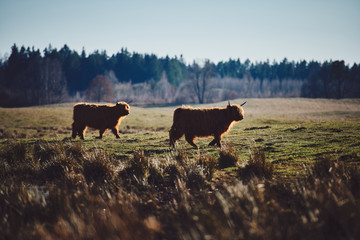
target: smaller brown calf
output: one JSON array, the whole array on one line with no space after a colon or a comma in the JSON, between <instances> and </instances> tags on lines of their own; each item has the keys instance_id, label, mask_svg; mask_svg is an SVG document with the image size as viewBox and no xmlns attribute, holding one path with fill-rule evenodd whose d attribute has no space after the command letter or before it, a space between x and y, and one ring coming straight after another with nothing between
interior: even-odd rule
<instances>
[{"instance_id":1,"label":"smaller brown calf","mask_svg":"<svg viewBox=\"0 0 360 240\"><path fill-rule=\"evenodd\" d=\"M118 130L118 126L120 125L122 118L128 115L130 111L130 107L127 103L123 102L118 102L114 105L103 105L82 103L74 105L73 110L73 119L74 121L72 125L72 138L76 138L77 134L81 139L84 139L84 133L87 127L98 129L100 134L98 138L101 139L104 133L107 129L111 129L116 138L119 138Z\"/></svg>"},{"instance_id":2,"label":"smaller brown calf","mask_svg":"<svg viewBox=\"0 0 360 240\"><path fill-rule=\"evenodd\" d=\"M244 118L244 111L242 107L246 102L240 105L231 105L230 101L226 108L202 108L180 107L174 111L173 120L173 124L169 132L170 142L170 146L174 148L176 141L184 135L187 142L197 149L197 145L193 142L195 137L204 137L213 136L214 138L208 145L216 145L221 148L221 139L223 134L227 132L234 121L237 122Z\"/></svg>"}]
</instances>

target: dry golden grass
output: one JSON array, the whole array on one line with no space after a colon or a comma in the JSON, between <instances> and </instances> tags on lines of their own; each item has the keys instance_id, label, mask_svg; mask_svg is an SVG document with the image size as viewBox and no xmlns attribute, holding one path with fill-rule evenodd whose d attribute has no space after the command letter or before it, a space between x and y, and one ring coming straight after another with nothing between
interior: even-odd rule
<instances>
[{"instance_id":1,"label":"dry golden grass","mask_svg":"<svg viewBox=\"0 0 360 240\"><path fill-rule=\"evenodd\" d=\"M267 161L265 149L253 149L252 156L244 167L237 168L237 174L230 177L213 173L221 165L213 163L218 159L219 163L224 161L222 155L234 156L234 150L229 148L215 157L200 153L194 159L190 152L181 151L168 154L163 158L153 158L142 152L134 152L130 158L120 161L99 147L88 149L80 143L66 140L53 142L39 141L29 149L26 143L6 142L0 149L0 235L5 239L321 239L358 239L360 235L360 174L359 169L342 161L323 158L306 166L307 174L290 182L284 182L273 176L271 164Z\"/></svg>"}]
</instances>

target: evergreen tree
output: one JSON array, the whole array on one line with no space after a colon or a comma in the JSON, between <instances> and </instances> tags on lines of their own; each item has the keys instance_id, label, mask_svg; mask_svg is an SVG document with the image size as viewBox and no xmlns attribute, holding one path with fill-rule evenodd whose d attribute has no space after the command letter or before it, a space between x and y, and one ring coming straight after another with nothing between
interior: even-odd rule
<instances>
[{"instance_id":1,"label":"evergreen tree","mask_svg":"<svg viewBox=\"0 0 360 240\"><path fill-rule=\"evenodd\" d=\"M230 88L231 95L227 93L222 95L240 96L240 92L245 93L249 96L257 97L268 96L293 96L289 91L301 91L301 97L318 97L331 98L360 97L360 65L354 64L351 68L342 61L333 61L320 63L316 61L305 62L305 60L297 62L291 61L285 58L280 62L272 61L258 62L252 63L248 59L243 62L238 59L231 59L215 64L207 60L203 68L195 63L187 66L182 58L171 57L159 58L153 54L147 54L131 53L124 49L110 57L104 52L95 51L88 56L83 48L80 54L65 45L59 50L50 45L43 50L43 56L38 49L27 47L19 47L14 44L11 48L11 55L6 59L0 60L0 106L22 106L42 104L63 101L68 92L73 96L78 93L83 93L88 90L91 83L96 77L110 72L114 75L112 79L114 84L121 83L144 84L153 91L154 87L158 88L162 73L166 74L166 82L177 88L184 85L184 80L190 79L198 102L205 102L210 79L216 76L219 86L236 86L237 92ZM168 85L165 89L172 89Z\"/></svg>"}]
</instances>

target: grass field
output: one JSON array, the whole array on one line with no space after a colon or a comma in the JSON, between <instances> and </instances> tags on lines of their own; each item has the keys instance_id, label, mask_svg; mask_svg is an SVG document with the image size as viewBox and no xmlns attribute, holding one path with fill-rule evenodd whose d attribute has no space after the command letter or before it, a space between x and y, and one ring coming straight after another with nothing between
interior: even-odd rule
<instances>
[{"instance_id":1,"label":"grass field","mask_svg":"<svg viewBox=\"0 0 360 240\"><path fill-rule=\"evenodd\" d=\"M286 99L250 99L245 106L245 119L238 123L234 124L232 129L223 139L223 144L233 146L238 152L240 159L244 161L248 159L251 148L261 147L265 149L267 159L275 165L275 169L285 174L293 175L304 170L303 164L314 159L324 156L330 156L335 159L340 158L351 162L359 158L360 150L360 100L340 100ZM110 131L106 132L103 140L97 140L98 131L88 129L85 136L85 141L77 140L83 143L86 147L91 148L95 146L103 149L114 157L120 160L130 157L134 151L143 151L149 156L160 157L167 154L172 150L168 147L168 132L171 126L173 110L177 107L149 108L132 107L130 115L124 119L119 129L121 133L121 139L116 139ZM0 134L2 144L9 139L17 139L30 145L39 140L56 141L63 140L70 137L72 120L72 104L63 104L61 105L27 108L9 109L0 109ZM197 139L200 150L195 150L182 138L177 147L186 151L195 156L198 152L207 153L216 156L218 148L206 146L212 138ZM204 106L226 106L226 102Z\"/></svg>"},{"instance_id":2,"label":"grass field","mask_svg":"<svg viewBox=\"0 0 360 240\"><path fill-rule=\"evenodd\" d=\"M172 115L176 106L160 107L141 107L131 106L130 114L120 124L120 139L116 139L110 131L106 132L102 140L95 139L99 132L89 129L85 132L85 140L71 139L72 103L37 107L9 109L0 108L0 166L1 182L0 194L1 236L16 238L63 239L65 238L126 239L273 239L285 238L306 239L312 238L343 239L357 239L360 235L360 99L335 100L317 99L248 99L244 108L246 117L241 122L234 124L230 132L223 137L223 148L209 147L210 137L195 140L200 149L193 149L183 138L177 143L177 152L169 148L168 132L172 123ZM203 106L226 106L226 102ZM236 100L231 103L242 103L244 100Z\"/></svg>"}]
</instances>

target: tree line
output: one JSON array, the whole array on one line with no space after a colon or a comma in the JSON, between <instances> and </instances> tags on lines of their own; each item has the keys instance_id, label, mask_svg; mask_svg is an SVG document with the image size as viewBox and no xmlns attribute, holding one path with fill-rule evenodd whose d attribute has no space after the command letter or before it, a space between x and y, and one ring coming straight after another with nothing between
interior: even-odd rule
<instances>
[{"instance_id":1,"label":"tree line","mask_svg":"<svg viewBox=\"0 0 360 240\"><path fill-rule=\"evenodd\" d=\"M110 101L116 98L123 98L121 94L128 94L132 91L135 96L127 96L127 98L148 95L145 101L149 101L153 98L160 100L166 96L166 102L197 102L201 103L229 99L236 97L301 97L324 98L355 98L360 97L360 64L349 66L343 61L327 61L322 63L315 61L289 61L285 58L280 62L252 62L248 60L232 59L216 63L207 60L202 64L195 62L187 65L182 57L158 57L153 54L140 54L135 52L131 53L124 48L119 52L110 56L104 51L95 51L89 54L82 50L80 54L66 45L58 50L50 45L42 51L38 49L23 46L19 48L14 44L11 49L11 53L7 59L0 59L0 107L13 107L48 104L87 98L94 101ZM106 100L100 97L107 94Z\"/></svg>"}]
</instances>

